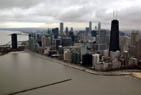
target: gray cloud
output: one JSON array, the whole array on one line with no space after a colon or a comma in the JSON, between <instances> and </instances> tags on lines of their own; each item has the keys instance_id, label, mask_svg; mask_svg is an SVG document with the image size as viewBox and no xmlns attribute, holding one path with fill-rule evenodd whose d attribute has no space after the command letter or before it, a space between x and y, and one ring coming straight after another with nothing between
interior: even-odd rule
<instances>
[{"instance_id":1,"label":"gray cloud","mask_svg":"<svg viewBox=\"0 0 141 95\"><path fill-rule=\"evenodd\" d=\"M112 19L113 10L117 10L118 17L117 18L119 19L122 26L120 27L124 27L123 26L127 29L128 27L131 28L130 26L132 26L132 28L138 28L138 30L141 26L141 22L140 20L141 14L140 12L141 8L141 1L139 0L119 0L113 1L115 0L1 0L0 3L0 21L3 22L13 21L22 22L33 22L52 23L57 23L61 21L68 22L80 22L97 21L101 21L102 23L109 24Z\"/></svg>"},{"instance_id":2,"label":"gray cloud","mask_svg":"<svg viewBox=\"0 0 141 95\"><path fill-rule=\"evenodd\" d=\"M41 0L0 0L0 7L1 9L5 8L3 9L7 8L20 7L25 8L30 7L39 3L40 3Z\"/></svg>"}]
</instances>

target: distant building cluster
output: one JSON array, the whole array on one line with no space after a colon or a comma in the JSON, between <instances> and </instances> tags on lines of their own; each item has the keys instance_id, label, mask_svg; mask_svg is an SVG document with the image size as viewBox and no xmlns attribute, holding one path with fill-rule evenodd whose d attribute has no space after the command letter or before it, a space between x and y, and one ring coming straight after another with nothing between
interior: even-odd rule
<instances>
[{"instance_id":1,"label":"distant building cluster","mask_svg":"<svg viewBox=\"0 0 141 95\"><path fill-rule=\"evenodd\" d=\"M139 32L137 31L132 32L131 35L121 34L119 30L119 21L114 19L111 23L111 31L105 30L101 28L101 24L100 21L94 30L90 21L88 27L84 30L75 31L72 27L65 27L64 29L64 23L62 22L60 23L60 27L49 29L45 31L39 32L30 33L29 36L28 48L33 51L42 54L52 57L54 57L64 61L70 63L78 64L84 66L97 70L103 71L107 70L111 70L125 68L129 68L136 67L141 60L141 49L140 51L141 43L141 38Z\"/></svg>"}]
</instances>

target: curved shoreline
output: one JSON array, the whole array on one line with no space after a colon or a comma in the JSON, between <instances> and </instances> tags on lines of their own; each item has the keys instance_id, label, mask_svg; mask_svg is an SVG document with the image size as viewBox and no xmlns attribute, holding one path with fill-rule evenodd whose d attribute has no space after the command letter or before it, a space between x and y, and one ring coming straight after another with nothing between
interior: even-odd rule
<instances>
[{"instance_id":1,"label":"curved shoreline","mask_svg":"<svg viewBox=\"0 0 141 95\"><path fill-rule=\"evenodd\" d=\"M104 72L96 71L90 69L77 65L66 62L53 58L48 57L43 55L43 56L40 57L44 57L48 60L56 63L61 64L65 66L70 67L74 69L75 69L89 73L94 75L98 75L109 76L120 76L131 75L131 72L117 71L115 71L111 72L113 71L108 72ZM36 54L40 56L40 54L37 54L36 52Z\"/></svg>"},{"instance_id":2,"label":"curved shoreline","mask_svg":"<svg viewBox=\"0 0 141 95\"><path fill-rule=\"evenodd\" d=\"M136 70L132 71L134 70L128 71L112 71L104 72L92 70L85 67L84 67L70 63L66 62L63 61L55 58L51 58L47 56L36 53L29 50L25 50L27 51L35 54L50 61L60 64L65 65L63 66L71 67L71 68L86 72L90 74L96 75L107 76L132 76L136 78L141 79L141 73L140 72L140 75L140 77L135 74L138 73L139 73L139 71L141 72L140 70L138 70L134 71Z\"/></svg>"}]
</instances>

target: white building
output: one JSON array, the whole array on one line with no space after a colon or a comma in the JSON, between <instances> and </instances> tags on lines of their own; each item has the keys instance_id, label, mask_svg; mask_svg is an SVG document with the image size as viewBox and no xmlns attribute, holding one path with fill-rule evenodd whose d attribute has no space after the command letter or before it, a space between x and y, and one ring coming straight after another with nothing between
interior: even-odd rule
<instances>
[{"instance_id":1,"label":"white building","mask_svg":"<svg viewBox=\"0 0 141 95\"><path fill-rule=\"evenodd\" d=\"M42 44L42 48L46 48L47 46L47 38L44 34L41 39Z\"/></svg>"}]
</instances>

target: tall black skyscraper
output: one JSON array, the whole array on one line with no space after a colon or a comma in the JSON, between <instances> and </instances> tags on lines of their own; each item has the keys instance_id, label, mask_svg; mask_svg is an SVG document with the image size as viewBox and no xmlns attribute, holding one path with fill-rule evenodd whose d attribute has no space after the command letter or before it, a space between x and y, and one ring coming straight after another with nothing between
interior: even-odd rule
<instances>
[{"instance_id":1,"label":"tall black skyscraper","mask_svg":"<svg viewBox=\"0 0 141 95\"><path fill-rule=\"evenodd\" d=\"M110 44L109 51L115 51L120 50L119 45L119 21L117 20L113 20L111 25L111 29L110 40Z\"/></svg>"},{"instance_id":2,"label":"tall black skyscraper","mask_svg":"<svg viewBox=\"0 0 141 95\"><path fill-rule=\"evenodd\" d=\"M17 34L13 34L11 35L12 43L12 49L17 49Z\"/></svg>"}]
</instances>

